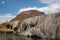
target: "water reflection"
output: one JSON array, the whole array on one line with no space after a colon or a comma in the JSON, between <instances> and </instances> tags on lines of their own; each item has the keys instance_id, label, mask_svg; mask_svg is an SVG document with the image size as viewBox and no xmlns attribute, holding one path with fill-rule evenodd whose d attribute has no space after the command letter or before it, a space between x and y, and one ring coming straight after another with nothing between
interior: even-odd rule
<instances>
[{"instance_id":1,"label":"water reflection","mask_svg":"<svg viewBox=\"0 0 60 40\"><path fill-rule=\"evenodd\" d=\"M19 36L17 36L13 34L0 34L0 40L53 40L53 39L42 39L34 37L33 38L29 37ZM57 40L55 38L54 40Z\"/></svg>"}]
</instances>

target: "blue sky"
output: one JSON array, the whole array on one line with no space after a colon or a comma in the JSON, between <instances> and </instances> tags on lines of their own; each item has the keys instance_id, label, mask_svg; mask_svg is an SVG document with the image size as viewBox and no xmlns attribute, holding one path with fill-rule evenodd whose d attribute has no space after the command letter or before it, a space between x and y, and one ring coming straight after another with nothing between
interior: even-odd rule
<instances>
[{"instance_id":1,"label":"blue sky","mask_svg":"<svg viewBox=\"0 0 60 40\"><path fill-rule=\"evenodd\" d=\"M28 10L37 10L45 12L47 14L53 13L56 12L60 12L60 0L0 0L0 23L6 22L8 20L9 21L15 17L16 17L16 14L17 16L20 12Z\"/></svg>"},{"instance_id":2,"label":"blue sky","mask_svg":"<svg viewBox=\"0 0 60 40\"><path fill-rule=\"evenodd\" d=\"M42 7L47 5L48 4L40 3L40 1L38 0L39 1L35 0L1 0L0 5L0 14L3 14L10 13L14 15L18 15L17 14L19 10L19 9L23 8L27 7L25 8L30 7ZM2 3L1 4L1 2L2 2ZM6 3L3 3L4 2Z\"/></svg>"}]
</instances>

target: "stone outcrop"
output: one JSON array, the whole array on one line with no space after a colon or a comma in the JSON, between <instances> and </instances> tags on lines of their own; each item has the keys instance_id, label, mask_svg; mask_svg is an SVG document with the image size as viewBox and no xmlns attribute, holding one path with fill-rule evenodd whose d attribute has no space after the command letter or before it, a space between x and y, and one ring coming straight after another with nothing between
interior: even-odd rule
<instances>
[{"instance_id":1,"label":"stone outcrop","mask_svg":"<svg viewBox=\"0 0 60 40\"><path fill-rule=\"evenodd\" d=\"M19 14L13 19L10 21L17 21L26 19L31 17L36 16L44 15L46 13L36 10L26 10L28 11L23 11Z\"/></svg>"},{"instance_id":2,"label":"stone outcrop","mask_svg":"<svg viewBox=\"0 0 60 40\"><path fill-rule=\"evenodd\" d=\"M2 24L0 24L0 32L4 33L5 32L11 32L16 33L14 32L18 29L16 28L19 22L20 21L12 21L10 22L6 22Z\"/></svg>"},{"instance_id":3,"label":"stone outcrop","mask_svg":"<svg viewBox=\"0 0 60 40\"><path fill-rule=\"evenodd\" d=\"M20 27L18 30L18 31L20 35L28 36L26 35L33 36L35 35L42 38L60 38L60 13L54 13L56 14L51 14L39 16L34 17L23 20L19 25Z\"/></svg>"},{"instance_id":4,"label":"stone outcrop","mask_svg":"<svg viewBox=\"0 0 60 40\"><path fill-rule=\"evenodd\" d=\"M45 15L44 12L41 12L37 10L27 10L29 11L24 11L22 12L13 19L12 20L8 22L2 23L0 27L3 27L3 25L6 29L15 30L13 31L17 32L17 30L20 26L19 25L23 20L28 18L38 16Z\"/></svg>"},{"instance_id":5,"label":"stone outcrop","mask_svg":"<svg viewBox=\"0 0 60 40\"><path fill-rule=\"evenodd\" d=\"M2 25L0 25L0 33L13 33L15 32L11 29L9 29Z\"/></svg>"},{"instance_id":6,"label":"stone outcrop","mask_svg":"<svg viewBox=\"0 0 60 40\"><path fill-rule=\"evenodd\" d=\"M17 16L16 18L10 21L10 22L4 23L0 25L0 29L1 31L6 32L6 31L13 31L15 33L19 34L19 35L23 35L23 36L37 36L37 37L41 37L41 38L60 38L60 13L48 14L48 15L45 15L43 12L38 12L38 14L36 14L36 10L34 10L33 12L31 10L30 11L26 11L21 13L20 15ZM30 13L32 13L30 14ZM25 15L25 14L27 14ZM28 15L26 16L26 15ZM34 14L35 13L35 14ZM40 14L39 13L40 13ZM25 16L24 15L25 15ZM23 17L23 18L22 18Z\"/></svg>"}]
</instances>

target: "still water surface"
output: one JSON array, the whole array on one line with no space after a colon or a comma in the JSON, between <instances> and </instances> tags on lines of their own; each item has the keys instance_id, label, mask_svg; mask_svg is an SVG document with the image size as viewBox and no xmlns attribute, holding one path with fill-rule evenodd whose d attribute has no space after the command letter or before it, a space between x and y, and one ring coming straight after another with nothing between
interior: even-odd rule
<instances>
[{"instance_id":1,"label":"still water surface","mask_svg":"<svg viewBox=\"0 0 60 40\"><path fill-rule=\"evenodd\" d=\"M54 40L52 39L45 39L35 38L37 37L34 38L21 36L17 36L13 34L0 34L0 40Z\"/></svg>"}]
</instances>

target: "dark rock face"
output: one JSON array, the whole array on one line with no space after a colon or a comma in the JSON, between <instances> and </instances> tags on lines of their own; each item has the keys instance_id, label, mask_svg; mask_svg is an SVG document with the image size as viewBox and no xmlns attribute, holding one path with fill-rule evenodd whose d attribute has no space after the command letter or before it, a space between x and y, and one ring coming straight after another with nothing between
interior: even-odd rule
<instances>
[{"instance_id":1,"label":"dark rock face","mask_svg":"<svg viewBox=\"0 0 60 40\"><path fill-rule=\"evenodd\" d=\"M34 17L23 20L23 22L21 22L20 27L18 30L18 32L21 32L18 34L26 36L28 35L31 36L35 35L42 38L60 38L60 13L54 13L56 14L51 14L39 16Z\"/></svg>"},{"instance_id":2,"label":"dark rock face","mask_svg":"<svg viewBox=\"0 0 60 40\"><path fill-rule=\"evenodd\" d=\"M35 16L45 15L44 14L44 12L41 12L37 10L27 10L29 11L24 11L22 12L13 19L10 21L15 21L22 20Z\"/></svg>"}]
</instances>

